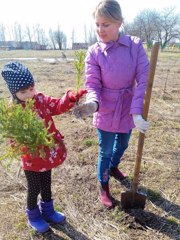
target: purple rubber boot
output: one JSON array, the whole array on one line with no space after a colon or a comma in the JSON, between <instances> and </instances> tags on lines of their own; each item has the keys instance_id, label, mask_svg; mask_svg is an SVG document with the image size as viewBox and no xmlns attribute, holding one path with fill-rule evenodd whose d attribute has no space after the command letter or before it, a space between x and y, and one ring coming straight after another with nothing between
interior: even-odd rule
<instances>
[{"instance_id":1,"label":"purple rubber boot","mask_svg":"<svg viewBox=\"0 0 180 240\"><path fill-rule=\"evenodd\" d=\"M36 231L40 233L43 233L49 230L49 225L42 217L39 209L38 207L32 210L30 210L26 209L26 213L28 220L28 224Z\"/></svg>"},{"instance_id":2,"label":"purple rubber boot","mask_svg":"<svg viewBox=\"0 0 180 240\"><path fill-rule=\"evenodd\" d=\"M40 204L40 209L43 219L47 221L48 222L57 224L58 223L62 224L64 223L66 218L64 214L60 212L55 211L54 208L53 204L53 200L52 200L48 202L43 202L41 199Z\"/></svg>"}]
</instances>

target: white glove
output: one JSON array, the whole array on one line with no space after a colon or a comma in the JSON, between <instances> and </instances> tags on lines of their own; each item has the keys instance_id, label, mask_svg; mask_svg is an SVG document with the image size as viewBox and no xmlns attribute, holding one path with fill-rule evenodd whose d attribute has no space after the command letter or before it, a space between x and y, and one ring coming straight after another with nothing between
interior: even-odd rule
<instances>
[{"instance_id":1,"label":"white glove","mask_svg":"<svg viewBox=\"0 0 180 240\"><path fill-rule=\"evenodd\" d=\"M98 107L98 103L94 101L86 101L88 102L84 102L84 103L79 105L74 108L73 113L77 118L80 118L91 115L95 112L96 112Z\"/></svg>"},{"instance_id":2,"label":"white glove","mask_svg":"<svg viewBox=\"0 0 180 240\"><path fill-rule=\"evenodd\" d=\"M144 120L141 115L134 114L132 115L134 123L138 131L142 133L146 133L144 132L147 131L149 127L149 122Z\"/></svg>"}]
</instances>

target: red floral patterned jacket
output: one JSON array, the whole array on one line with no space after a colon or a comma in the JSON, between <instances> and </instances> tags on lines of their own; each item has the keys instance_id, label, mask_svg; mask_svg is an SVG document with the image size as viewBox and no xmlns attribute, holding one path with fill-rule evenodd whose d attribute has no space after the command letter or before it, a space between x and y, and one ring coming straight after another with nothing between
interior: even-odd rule
<instances>
[{"instance_id":1,"label":"red floral patterned jacket","mask_svg":"<svg viewBox=\"0 0 180 240\"><path fill-rule=\"evenodd\" d=\"M26 154L22 156L22 168L25 170L40 172L46 171L58 166L58 165L62 164L65 159L66 159L67 153L63 140L64 137L63 137L57 129L54 123L52 116L58 115L66 112L72 108L74 105L76 103L69 100L68 91L61 99L53 98L49 96L45 96L44 94L40 93L39 93L34 96L35 104L35 109L37 112L40 118L44 119L46 128L47 127L49 127L49 133L54 133L55 144L54 148L50 149L47 147L45 147L45 157L42 159L40 155L36 157L34 157L30 154Z\"/></svg>"}]
</instances>

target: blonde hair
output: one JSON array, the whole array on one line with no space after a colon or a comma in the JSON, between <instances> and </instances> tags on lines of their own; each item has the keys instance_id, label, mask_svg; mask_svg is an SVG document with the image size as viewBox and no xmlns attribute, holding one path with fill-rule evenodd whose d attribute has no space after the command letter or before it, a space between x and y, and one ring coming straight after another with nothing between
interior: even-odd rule
<instances>
[{"instance_id":1,"label":"blonde hair","mask_svg":"<svg viewBox=\"0 0 180 240\"><path fill-rule=\"evenodd\" d=\"M97 16L105 17L111 20L112 21L118 21L122 22L123 20L121 8L119 3L115 0L103 0L98 4L93 13L93 17L95 18Z\"/></svg>"}]
</instances>

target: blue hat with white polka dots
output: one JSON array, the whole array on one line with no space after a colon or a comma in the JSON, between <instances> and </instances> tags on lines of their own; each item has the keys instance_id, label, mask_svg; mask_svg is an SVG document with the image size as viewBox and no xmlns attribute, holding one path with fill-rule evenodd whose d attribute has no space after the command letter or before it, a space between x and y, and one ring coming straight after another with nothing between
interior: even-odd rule
<instances>
[{"instance_id":1,"label":"blue hat with white polka dots","mask_svg":"<svg viewBox=\"0 0 180 240\"><path fill-rule=\"evenodd\" d=\"M34 80L32 75L26 66L25 66L19 62L10 62L5 65L3 70L2 73L1 73L12 95L13 95L21 89L27 87L31 85L34 85Z\"/></svg>"}]
</instances>

